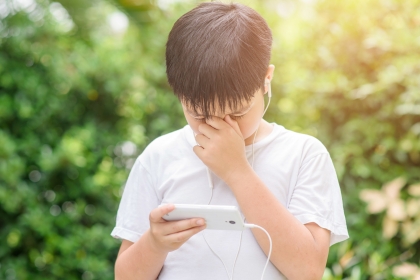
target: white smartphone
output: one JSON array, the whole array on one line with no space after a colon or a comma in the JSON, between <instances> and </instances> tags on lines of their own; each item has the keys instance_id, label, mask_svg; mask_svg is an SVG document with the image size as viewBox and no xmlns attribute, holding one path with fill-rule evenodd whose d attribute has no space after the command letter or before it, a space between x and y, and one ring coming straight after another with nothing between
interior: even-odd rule
<instances>
[{"instance_id":1,"label":"white smartphone","mask_svg":"<svg viewBox=\"0 0 420 280\"><path fill-rule=\"evenodd\" d=\"M183 204L174 204L175 208L170 212L162 217L165 220L169 221L173 221L194 218L202 218L206 220L206 229L223 230L242 230L245 228L241 214L236 206L212 205Z\"/></svg>"}]
</instances>

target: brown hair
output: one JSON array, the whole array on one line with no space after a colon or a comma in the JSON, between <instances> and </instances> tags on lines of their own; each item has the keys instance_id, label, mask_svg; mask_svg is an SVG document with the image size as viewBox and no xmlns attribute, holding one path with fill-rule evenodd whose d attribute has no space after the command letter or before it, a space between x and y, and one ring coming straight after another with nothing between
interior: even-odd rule
<instances>
[{"instance_id":1,"label":"brown hair","mask_svg":"<svg viewBox=\"0 0 420 280\"><path fill-rule=\"evenodd\" d=\"M202 115L207 119L215 112L215 103L218 102L220 108L224 112L226 103L233 111L241 107L243 100L249 102L253 95L264 86L264 80L269 63L271 54L272 36L271 31L266 22L256 11L244 5L236 3L226 4L218 2L207 2L201 4L178 19L170 32L166 46L166 70L168 81L178 99L188 105L194 112L198 108L202 110Z\"/></svg>"}]
</instances>

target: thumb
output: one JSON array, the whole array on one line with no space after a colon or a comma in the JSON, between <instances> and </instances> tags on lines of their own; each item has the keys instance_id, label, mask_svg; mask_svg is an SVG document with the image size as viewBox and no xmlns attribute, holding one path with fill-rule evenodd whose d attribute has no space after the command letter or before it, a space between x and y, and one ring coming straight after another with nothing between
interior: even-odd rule
<instances>
[{"instance_id":1,"label":"thumb","mask_svg":"<svg viewBox=\"0 0 420 280\"><path fill-rule=\"evenodd\" d=\"M239 127L238 122L231 119L229 115L226 115L224 119L226 123L227 122L237 133L237 134L241 136L242 139L243 137L243 136Z\"/></svg>"}]
</instances>

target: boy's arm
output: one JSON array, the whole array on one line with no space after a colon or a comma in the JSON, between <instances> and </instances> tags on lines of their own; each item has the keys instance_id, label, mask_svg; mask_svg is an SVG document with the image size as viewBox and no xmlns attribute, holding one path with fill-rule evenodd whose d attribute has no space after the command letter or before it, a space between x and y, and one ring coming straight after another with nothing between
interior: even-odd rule
<instances>
[{"instance_id":1,"label":"boy's arm","mask_svg":"<svg viewBox=\"0 0 420 280\"><path fill-rule=\"evenodd\" d=\"M133 243L124 239L121 245L115 265L115 279L118 280L141 279L153 280L157 279L168 253L165 253L152 247L150 240L149 230L143 234L139 240Z\"/></svg>"},{"instance_id":2,"label":"boy's arm","mask_svg":"<svg viewBox=\"0 0 420 280\"><path fill-rule=\"evenodd\" d=\"M149 216L150 224L150 228L134 243L124 240L121 246L115 265L115 278L118 280L122 279L125 280L134 279L155 280L158 276L163 266L165 260L169 252L176 250L192 236L205 229L206 225L204 219L200 218L194 218L177 221L165 221L162 217L174 209L173 203L168 205L156 208L151 211Z\"/></svg>"},{"instance_id":3,"label":"boy's arm","mask_svg":"<svg viewBox=\"0 0 420 280\"><path fill-rule=\"evenodd\" d=\"M321 279L324 272L329 250L330 238L330 231L322 228L314 223L309 223L304 225L298 220L282 205L265 185L254 171L251 166L244 166L241 172L232 175L227 183L233 192L248 223L259 225L268 231L271 237L273 245L270 261L289 279ZM265 233L257 228L251 229L257 241L267 256L269 251L269 241Z\"/></svg>"},{"instance_id":4,"label":"boy's arm","mask_svg":"<svg viewBox=\"0 0 420 280\"><path fill-rule=\"evenodd\" d=\"M199 130L202 134L195 135L198 145L193 148L197 156L220 178L230 187L235 196L238 203L248 222L261 226L270 233L273 244L273 249L270 261L289 279L321 279L325 269L330 242L330 232L314 223L304 225L291 214L275 197L254 171L248 162L245 153L244 140L238 124L227 115L224 119L212 118L199 126ZM253 233L264 252L268 255L269 241L265 233L257 229L253 229Z\"/></svg>"}]
</instances>

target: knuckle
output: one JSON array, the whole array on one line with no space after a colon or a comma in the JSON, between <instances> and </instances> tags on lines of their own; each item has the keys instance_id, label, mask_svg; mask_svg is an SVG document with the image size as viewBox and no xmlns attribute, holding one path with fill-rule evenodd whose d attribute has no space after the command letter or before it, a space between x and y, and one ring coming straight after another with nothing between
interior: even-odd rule
<instances>
[{"instance_id":1,"label":"knuckle","mask_svg":"<svg viewBox=\"0 0 420 280\"><path fill-rule=\"evenodd\" d=\"M179 227L175 224L171 226L171 230L174 232L178 232L179 231Z\"/></svg>"}]
</instances>

